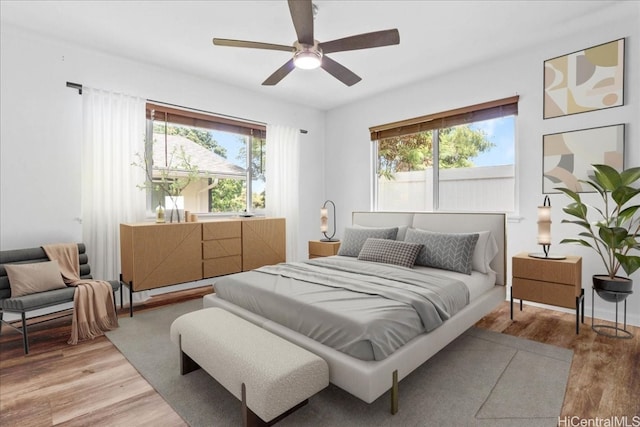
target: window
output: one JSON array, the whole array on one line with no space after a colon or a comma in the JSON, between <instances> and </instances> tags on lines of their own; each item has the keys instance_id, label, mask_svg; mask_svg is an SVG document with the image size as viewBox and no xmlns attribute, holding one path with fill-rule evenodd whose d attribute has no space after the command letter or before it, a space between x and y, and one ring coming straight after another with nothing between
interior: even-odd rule
<instances>
[{"instance_id":1,"label":"window","mask_svg":"<svg viewBox=\"0 0 640 427\"><path fill-rule=\"evenodd\" d=\"M515 119L518 97L513 97L371 128L371 138L375 145L375 174L374 205L376 210L417 211L498 211L513 212L515 208Z\"/></svg>"},{"instance_id":2,"label":"window","mask_svg":"<svg viewBox=\"0 0 640 427\"><path fill-rule=\"evenodd\" d=\"M253 212L263 210L266 204L265 193L266 127L262 125L159 104L147 103L147 118L146 159L151 159L151 185L147 185L147 209L151 211L159 204L163 204L168 192L180 193L181 198L178 207L196 213L226 213L248 211Z\"/></svg>"}]
</instances>

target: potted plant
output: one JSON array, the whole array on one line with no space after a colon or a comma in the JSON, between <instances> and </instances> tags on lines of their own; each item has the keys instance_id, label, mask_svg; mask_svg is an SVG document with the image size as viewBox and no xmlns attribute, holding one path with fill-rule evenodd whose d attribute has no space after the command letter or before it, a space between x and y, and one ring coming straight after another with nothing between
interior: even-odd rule
<instances>
[{"instance_id":1,"label":"potted plant","mask_svg":"<svg viewBox=\"0 0 640 427\"><path fill-rule=\"evenodd\" d=\"M138 161L131 164L145 169L146 177L145 183L137 186L141 189L151 189L162 192L170 198L172 206L166 209L171 209L169 215L171 223L176 214L177 222L181 221L178 207L178 198L181 197L182 191L192 182L201 177L198 167L192 163L191 157L186 154L183 146L173 148L169 154L166 166L158 166L153 164L153 160L149 154L148 156L146 150L144 157L137 153Z\"/></svg>"},{"instance_id":2,"label":"potted plant","mask_svg":"<svg viewBox=\"0 0 640 427\"><path fill-rule=\"evenodd\" d=\"M599 296L608 301L621 301L632 291L632 279L618 275L620 268L629 276L640 267L640 256L634 255L640 248L640 206L639 189L632 186L640 180L640 167L635 167L619 172L610 166L601 164L593 164L594 173L588 179L579 181L594 189L602 201L602 206L591 206L582 202L580 194L567 188L556 188L574 200L562 210L576 219L572 220L565 219L561 222L575 224L583 228L579 238L564 238L560 243L578 244L592 248L600 257L607 273L593 275L593 286Z\"/></svg>"}]
</instances>

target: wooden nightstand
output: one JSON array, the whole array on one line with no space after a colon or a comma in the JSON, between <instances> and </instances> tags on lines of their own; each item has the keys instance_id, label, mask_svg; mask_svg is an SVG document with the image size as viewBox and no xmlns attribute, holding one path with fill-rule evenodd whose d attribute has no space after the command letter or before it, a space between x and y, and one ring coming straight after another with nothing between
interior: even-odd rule
<instances>
[{"instance_id":1,"label":"wooden nightstand","mask_svg":"<svg viewBox=\"0 0 640 427\"><path fill-rule=\"evenodd\" d=\"M309 259L321 257L331 256L337 254L340 246L340 241L325 242L317 240L313 240L308 242Z\"/></svg>"},{"instance_id":2,"label":"wooden nightstand","mask_svg":"<svg viewBox=\"0 0 640 427\"><path fill-rule=\"evenodd\" d=\"M520 308L522 312L522 301L524 300L574 309L576 310L576 333L579 333L579 316L581 308L582 322L584 324L584 290L582 286L582 258L577 256L568 256L562 260L552 260L529 257L527 253L521 253L512 258L511 316L513 321L513 302L514 298L520 299Z\"/></svg>"}]
</instances>

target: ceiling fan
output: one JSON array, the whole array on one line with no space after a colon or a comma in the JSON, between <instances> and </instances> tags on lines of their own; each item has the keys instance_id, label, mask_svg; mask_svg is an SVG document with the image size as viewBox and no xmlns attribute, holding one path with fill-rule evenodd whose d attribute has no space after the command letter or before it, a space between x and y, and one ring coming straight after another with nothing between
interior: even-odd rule
<instances>
[{"instance_id":1,"label":"ceiling fan","mask_svg":"<svg viewBox=\"0 0 640 427\"><path fill-rule=\"evenodd\" d=\"M371 48L399 44L399 33L397 29L387 30L361 34L321 43L314 39L314 28L313 24L315 7L310 0L288 0L289 8L297 36L297 40L290 46L258 42L213 38L213 45L285 51L293 52L293 57L266 79L261 85L276 85L295 68L310 69L320 67L346 85L351 86L360 81L360 77L339 63L326 56L325 54L346 51Z\"/></svg>"}]
</instances>

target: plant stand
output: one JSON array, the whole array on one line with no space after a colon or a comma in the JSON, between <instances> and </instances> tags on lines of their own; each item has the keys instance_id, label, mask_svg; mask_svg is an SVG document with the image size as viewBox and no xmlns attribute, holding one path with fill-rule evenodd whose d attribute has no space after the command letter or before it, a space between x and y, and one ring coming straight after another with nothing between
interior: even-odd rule
<instances>
[{"instance_id":1,"label":"plant stand","mask_svg":"<svg viewBox=\"0 0 640 427\"><path fill-rule=\"evenodd\" d=\"M595 288L592 286L592 302L591 325L592 330L598 334L601 335L613 338L622 339L629 339L633 337L633 335L630 331L626 330L626 319L627 303L626 299L632 292L625 292L607 291L615 302L616 306L615 315L615 326L600 324L594 324L594 312ZM620 301L624 301L623 324L622 328L619 327L618 319L619 305Z\"/></svg>"}]
</instances>

